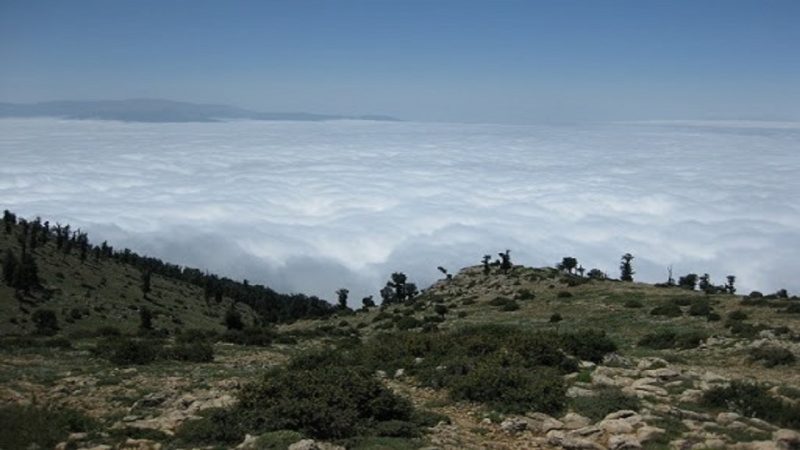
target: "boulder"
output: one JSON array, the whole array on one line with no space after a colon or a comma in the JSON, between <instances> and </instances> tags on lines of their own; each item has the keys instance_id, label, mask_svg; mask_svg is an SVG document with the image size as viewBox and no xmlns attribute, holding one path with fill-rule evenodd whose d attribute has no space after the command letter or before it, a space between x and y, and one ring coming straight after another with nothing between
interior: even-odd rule
<instances>
[{"instance_id":1,"label":"boulder","mask_svg":"<svg viewBox=\"0 0 800 450\"><path fill-rule=\"evenodd\" d=\"M793 450L800 449L800 432L789 429L778 429L773 434L773 440L778 447L784 450Z\"/></svg>"},{"instance_id":2,"label":"boulder","mask_svg":"<svg viewBox=\"0 0 800 450\"><path fill-rule=\"evenodd\" d=\"M527 421L521 418L515 417L509 417L502 421L500 425L501 430L507 433L511 434L515 434L520 432L526 430L528 425Z\"/></svg>"},{"instance_id":3,"label":"boulder","mask_svg":"<svg viewBox=\"0 0 800 450\"><path fill-rule=\"evenodd\" d=\"M642 443L646 443L654 440L667 432L662 428L646 425L637 430L636 434L638 439Z\"/></svg>"},{"instance_id":4,"label":"boulder","mask_svg":"<svg viewBox=\"0 0 800 450\"><path fill-rule=\"evenodd\" d=\"M608 441L608 448L611 450L632 450L641 449L642 447L641 443L635 435L627 434L620 434L611 436Z\"/></svg>"},{"instance_id":5,"label":"boulder","mask_svg":"<svg viewBox=\"0 0 800 450\"><path fill-rule=\"evenodd\" d=\"M560 419L563 424L565 428L569 430L573 430L585 427L591 424L591 420L588 418L578 414L570 412Z\"/></svg>"},{"instance_id":6,"label":"boulder","mask_svg":"<svg viewBox=\"0 0 800 450\"><path fill-rule=\"evenodd\" d=\"M723 426L726 426L736 421L741 417L739 414L731 412L720 412L716 417L716 423Z\"/></svg>"},{"instance_id":7,"label":"boulder","mask_svg":"<svg viewBox=\"0 0 800 450\"><path fill-rule=\"evenodd\" d=\"M623 419L605 419L596 425L607 433L612 435L633 433L634 427L630 423Z\"/></svg>"}]
</instances>

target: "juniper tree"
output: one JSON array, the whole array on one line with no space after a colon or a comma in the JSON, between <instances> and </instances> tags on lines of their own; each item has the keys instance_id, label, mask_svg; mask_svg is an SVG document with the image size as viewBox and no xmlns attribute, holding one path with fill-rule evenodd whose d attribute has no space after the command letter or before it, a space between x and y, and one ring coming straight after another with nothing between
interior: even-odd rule
<instances>
[{"instance_id":1,"label":"juniper tree","mask_svg":"<svg viewBox=\"0 0 800 450\"><path fill-rule=\"evenodd\" d=\"M483 272L486 276L487 275L489 274L491 269L490 268L491 255L488 255L488 254L483 256L482 260L483 268Z\"/></svg>"},{"instance_id":2,"label":"juniper tree","mask_svg":"<svg viewBox=\"0 0 800 450\"><path fill-rule=\"evenodd\" d=\"M587 276L589 279L598 280L602 280L606 279L606 274L599 269L595 268L592 269L587 272Z\"/></svg>"},{"instance_id":3,"label":"juniper tree","mask_svg":"<svg viewBox=\"0 0 800 450\"><path fill-rule=\"evenodd\" d=\"M153 315L149 308L144 307L139 310L140 322L139 329L143 331L149 331L153 329L152 321Z\"/></svg>"},{"instance_id":4,"label":"juniper tree","mask_svg":"<svg viewBox=\"0 0 800 450\"><path fill-rule=\"evenodd\" d=\"M371 296L363 297L362 302L363 308L367 309L375 306L375 303L373 299L373 296L369 295Z\"/></svg>"},{"instance_id":5,"label":"juniper tree","mask_svg":"<svg viewBox=\"0 0 800 450\"><path fill-rule=\"evenodd\" d=\"M241 314L237 311L233 305L226 311L226 312L224 321L227 329L230 330L240 330L244 328L244 325Z\"/></svg>"},{"instance_id":6,"label":"juniper tree","mask_svg":"<svg viewBox=\"0 0 800 450\"><path fill-rule=\"evenodd\" d=\"M684 289L695 290L696 285L698 280L698 274L691 273L679 278L678 286Z\"/></svg>"},{"instance_id":7,"label":"juniper tree","mask_svg":"<svg viewBox=\"0 0 800 450\"><path fill-rule=\"evenodd\" d=\"M557 269L566 271L571 274L576 267L578 263L576 258L572 257L564 257L561 263L558 264Z\"/></svg>"},{"instance_id":8,"label":"juniper tree","mask_svg":"<svg viewBox=\"0 0 800 450\"><path fill-rule=\"evenodd\" d=\"M705 273L699 278L698 287L700 290L708 294L713 292L713 286L710 281L710 277L708 273Z\"/></svg>"},{"instance_id":9,"label":"juniper tree","mask_svg":"<svg viewBox=\"0 0 800 450\"><path fill-rule=\"evenodd\" d=\"M725 278L727 278L727 284L725 287L726 291L730 294L735 294L736 290L734 285L736 278L734 275L729 275Z\"/></svg>"},{"instance_id":10,"label":"juniper tree","mask_svg":"<svg viewBox=\"0 0 800 450\"><path fill-rule=\"evenodd\" d=\"M339 307L343 309L347 309L347 301L349 293L349 290L344 288L343 288L336 290L336 294L338 299L338 303Z\"/></svg>"},{"instance_id":11,"label":"juniper tree","mask_svg":"<svg viewBox=\"0 0 800 450\"><path fill-rule=\"evenodd\" d=\"M635 258L629 253L625 253L621 258L620 269L621 273L620 277L621 281L632 282L633 280L633 276L635 273L632 267L631 261Z\"/></svg>"},{"instance_id":12,"label":"juniper tree","mask_svg":"<svg viewBox=\"0 0 800 450\"><path fill-rule=\"evenodd\" d=\"M149 270L145 270L142 274L142 278L141 280L142 284L141 289L144 297L148 296L147 295L151 290L151 273Z\"/></svg>"},{"instance_id":13,"label":"juniper tree","mask_svg":"<svg viewBox=\"0 0 800 450\"><path fill-rule=\"evenodd\" d=\"M9 286L14 287L14 277L19 263L16 257L11 249L6 249L3 260L3 279L5 283Z\"/></svg>"},{"instance_id":14,"label":"juniper tree","mask_svg":"<svg viewBox=\"0 0 800 450\"><path fill-rule=\"evenodd\" d=\"M510 257L510 250L507 249L505 252L498 253L501 259L500 268L503 273L509 273L507 272L513 268Z\"/></svg>"},{"instance_id":15,"label":"juniper tree","mask_svg":"<svg viewBox=\"0 0 800 450\"><path fill-rule=\"evenodd\" d=\"M52 310L40 309L33 313L31 318L36 327L36 333L49 336L55 334L59 328L57 318L55 314Z\"/></svg>"}]
</instances>

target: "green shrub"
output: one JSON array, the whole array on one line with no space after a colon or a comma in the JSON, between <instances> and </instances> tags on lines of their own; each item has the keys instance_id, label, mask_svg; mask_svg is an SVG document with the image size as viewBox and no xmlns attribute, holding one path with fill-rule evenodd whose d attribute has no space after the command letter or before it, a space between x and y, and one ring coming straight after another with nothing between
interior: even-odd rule
<instances>
[{"instance_id":1,"label":"green shrub","mask_svg":"<svg viewBox=\"0 0 800 450\"><path fill-rule=\"evenodd\" d=\"M749 317L748 316L744 311L740 310L734 310L727 315L728 320L733 321L740 321L745 320Z\"/></svg>"},{"instance_id":2,"label":"green shrub","mask_svg":"<svg viewBox=\"0 0 800 450\"><path fill-rule=\"evenodd\" d=\"M748 417L756 417L782 427L800 429L800 404L790 404L770 395L768 386L740 381L734 381L728 386L721 386L715 387L705 392L702 398L702 403L708 407L733 411Z\"/></svg>"},{"instance_id":3,"label":"green shrub","mask_svg":"<svg viewBox=\"0 0 800 450\"><path fill-rule=\"evenodd\" d=\"M571 292L567 291L559 291L556 296L556 297L561 299L566 298L572 298L573 296L573 294Z\"/></svg>"},{"instance_id":4,"label":"green shrub","mask_svg":"<svg viewBox=\"0 0 800 450\"><path fill-rule=\"evenodd\" d=\"M270 346L276 336L275 331L269 328L254 327L250 327L240 330L231 329L221 335L221 340L231 343L248 346ZM332 332L335 330L331 327L328 331Z\"/></svg>"},{"instance_id":5,"label":"green shrub","mask_svg":"<svg viewBox=\"0 0 800 450\"><path fill-rule=\"evenodd\" d=\"M506 297L498 296L488 302L488 305L501 307L506 305L507 304L512 301L512 300Z\"/></svg>"},{"instance_id":6,"label":"green shrub","mask_svg":"<svg viewBox=\"0 0 800 450\"><path fill-rule=\"evenodd\" d=\"M535 370L521 367L505 366L502 361L490 358L480 362L476 367L465 375L454 380L450 387L450 392L454 399L484 402L499 411L513 413L523 413L529 411L538 411L553 414L561 411L564 407L566 388L561 374L554 369L542 367Z\"/></svg>"},{"instance_id":7,"label":"green shrub","mask_svg":"<svg viewBox=\"0 0 800 450\"><path fill-rule=\"evenodd\" d=\"M607 337L604 331L598 330L583 330L562 335L562 339L564 350L582 360L586 360L598 363L602 361L603 357L607 354L617 350L617 346L611 339Z\"/></svg>"},{"instance_id":8,"label":"green shrub","mask_svg":"<svg viewBox=\"0 0 800 450\"><path fill-rule=\"evenodd\" d=\"M781 312L791 314L800 314L800 303L794 303L790 305L787 308Z\"/></svg>"},{"instance_id":9,"label":"green shrub","mask_svg":"<svg viewBox=\"0 0 800 450\"><path fill-rule=\"evenodd\" d=\"M276 431L268 432L258 437L255 443L254 447L261 450L286 450L290 445L303 439L303 435L295 431L289 430L280 430Z\"/></svg>"},{"instance_id":10,"label":"green shrub","mask_svg":"<svg viewBox=\"0 0 800 450\"><path fill-rule=\"evenodd\" d=\"M651 310L650 314L653 315L671 317L678 317L682 315L682 312L679 306L673 303L666 303L656 307Z\"/></svg>"},{"instance_id":11,"label":"green shrub","mask_svg":"<svg viewBox=\"0 0 800 450\"><path fill-rule=\"evenodd\" d=\"M120 329L114 326L101 326L96 329L94 335L104 337L121 336L122 334Z\"/></svg>"},{"instance_id":12,"label":"green shrub","mask_svg":"<svg viewBox=\"0 0 800 450\"><path fill-rule=\"evenodd\" d=\"M416 328L422 326L423 322L413 317L404 317L397 321L396 325L398 329L402 330L406 330Z\"/></svg>"},{"instance_id":13,"label":"green shrub","mask_svg":"<svg viewBox=\"0 0 800 450\"><path fill-rule=\"evenodd\" d=\"M249 430L242 421L241 415L235 410L213 408L202 412L203 418L185 422L179 427L176 433L176 438L181 442L189 444L198 444L207 445L210 443L238 443Z\"/></svg>"},{"instance_id":14,"label":"green shrub","mask_svg":"<svg viewBox=\"0 0 800 450\"><path fill-rule=\"evenodd\" d=\"M640 300L636 299L629 299L624 302L624 307L629 308L639 308L643 307L643 303Z\"/></svg>"},{"instance_id":15,"label":"green shrub","mask_svg":"<svg viewBox=\"0 0 800 450\"><path fill-rule=\"evenodd\" d=\"M528 289L520 289L517 293L515 297L516 300L524 301L527 300L531 300L535 299L535 293Z\"/></svg>"},{"instance_id":16,"label":"green shrub","mask_svg":"<svg viewBox=\"0 0 800 450\"><path fill-rule=\"evenodd\" d=\"M769 327L759 324L752 324L742 321L727 321L725 325L729 328L731 333L736 336L744 338L752 339L756 337L760 331L768 329Z\"/></svg>"},{"instance_id":17,"label":"green shrub","mask_svg":"<svg viewBox=\"0 0 800 450\"><path fill-rule=\"evenodd\" d=\"M673 330L664 330L653 333L647 334L640 339L638 343L639 346L655 349L686 349L695 348L701 344L707 337L703 332L694 330L678 332Z\"/></svg>"},{"instance_id":18,"label":"green shrub","mask_svg":"<svg viewBox=\"0 0 800 450\"><path fill-rule=\"evenodd\" d=\"M200 329L191 329L183 330L175 336L176 343L184 343L207 342L218 337L218 333L214 330Z\"/></svg>"},{"instance_id":19,"label":"green shrub","mask_svg":"<svg viewBox=\"0 0 800 450\"><path fill-rule=\"evenodd\" d=\"M749 351L751 360L759 362L763 365L768 368L774 367L780 365L789 365L794 363L796 359L795 355L789 350L783 347L771 345L767 345L753 348Z\"/></svg>"},{"instance_id":20,"label":"green shrub","mask_svg":"<svg viewBox=\"0 0 800 450\"><path fill-rule=\"evenodd\" d=\"M501 307L502 312L503 311L515 311L520 309L520 308L519 304L515 301L511 300Z\"/></svg>"},{"instance_id":21,"label":"green shrub","mask_svg":"<svg viewBox=\"0 0 800 450\"><path fill-rule=\"evenodd\" d=\"M0 423L2 427L0 434L0 449L54 448L60 442L65 440L69 433L76 432L91 432L97 425L92 419L80 412L72 409L60 408L52 406L7 404L0 407Z\"/></svg>"},{"instance_id":22,"label":"green shrub","mask_svg":"<svg viewBox=\"0 0 800 450\"><path fill-rule=\"evenodd\" d=\"M198 341L193 343L179 343L172 347L170 353L170 358L181 361L196 362L209 362L213 361L214 357L213 347L208 342Z\"/></svg>"},{"instance_id":23,"label":"green shrub","mask_svg":"<svg viewBox=\"0 0 800 450\"><path fill-rule=\"evenodd\" d=\"M718 313L714 312L710 312L707 316L707 321L710 322L717 322L721 320L721 316Z\"/></svg>"},{"instance_id":24,"label":"green shrub","mask_svg":"<svg viewBox=\"0 0 800 450\"><path fill-rule=\"evenodd\" d=\"M379 436L390 437L415 437L420 435L420 428L415 424L407 421L397 420L391 420L387 421L379 422L373 427L373 432Z\"/></svg>"},{"instance_id":25,"label":"green shrub","mask_svg":"<svg viewBox=\"0 0 800 450\"><path fill-rule=\"evenodd\" d=\"M689 306L695 303L697 301L693 298L689 297L682 297L678 298L671 299L671 303L678 306Z\"/></svg>"},{"instance_id":26,"label":"green shrub","mask_svg":"<svg viewBox=\"0 0 800 450\"><path fill-rule=\"evenodd\" d=\"M710 304L706 299L701 301L697 301L691 304L687 313L691 316L707 316L713 311Z\"/></svg>"},{"instance_id":27,"label":"green shrub","mask_svg":"<svg viewBox=\"0 0 800 450\"><path fill-rule=\"evenodd\" d=\"M159 342L149 339L119 338L102 341L97 344L92 351L95 355L103 357L118 365L141 365L150 363L162 356L163 348Z\"/></svg>"},{"instance_id":28,"label":"green shrub","mask_svg":"<svg viewBox=\"0 0 800 450\"><path fill-rule=\"evenodd\" d=\"M315 438L330 439L349 437L364 433L381 422L397 420L409 421L413 409L409 401L396 396L365 370L336 366L318 366L312 369L279 369L270 373L260 381L246 386L240 391L237 409L249 429L262 432L283 429L295 430Z\"/></svg>"},{"instance_id":29,"label":"green shrub","mask_svg":"<svg viewBox=\"0 0 800 450\"><path fill-rule=\"evenodd\" d=\"M37 309L30 318L36 326L36 334L48 336L52 336L59 330L57 318L54 311L47 309Z\"/></svg>"},{"instance_id":30,"label":"green shrub","mask_svg":"<svg viewBox=\"0 0 800 450\"><path fill-rule=\"evenodd\" d=\"M601 420L608 414L621 410L629 410L638 411L642 405L637 397L625 395L619 388L613 387L605 387L598 390L594 396L579 397L572 399L570 403L573 409L579 413L595 421Z\"/></svg>"}]
</instances>

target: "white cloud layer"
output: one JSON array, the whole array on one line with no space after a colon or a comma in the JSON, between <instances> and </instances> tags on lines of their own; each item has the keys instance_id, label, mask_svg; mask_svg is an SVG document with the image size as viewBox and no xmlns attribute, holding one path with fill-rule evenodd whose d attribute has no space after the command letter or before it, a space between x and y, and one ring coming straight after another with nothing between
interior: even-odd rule
<instances>
[{"instance_id":1,"label":"white cloud layer","mask_svg":"<svg viewBox=\"0 0 800 450\"><path fill-rule=\"evenodd\" d=\"M516 126L366 122L240 122L189 124L153 124L43 119L0 119L0 206L27 216L37 215L84 228L96 242L102 240L175 262L268 284L279 290L309 293L332 299L336 288L349 287L353 305L365 294L376 294L392 271L403 270L422 287L438 278L437 265L453 269L478 263L482 255L510 248L515 262L549 266L569 254L588 268L597 267L616 277L619 255L632 252L638 280L663 281L669 264L677 275L708 272L720 284L728 273L737 275L740 290L800 290L800 240L800 123L708 122L627 123L571 126Z\"/></svg>"}]
</instances>

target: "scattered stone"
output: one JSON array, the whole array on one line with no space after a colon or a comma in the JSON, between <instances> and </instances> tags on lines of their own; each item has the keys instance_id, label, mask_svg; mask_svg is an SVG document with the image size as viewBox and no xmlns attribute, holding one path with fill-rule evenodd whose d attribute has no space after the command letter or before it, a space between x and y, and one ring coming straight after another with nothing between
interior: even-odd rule
<instances>
[{"instance_id":1,"label":"scattered stone","mask_svg":"<svg viewBox=\"0 0 800 450\"><path fill-rule=\"evenodd\" d=\"M741 417L739 414L731 412L720 412L716 417L716 421L719 425L726 426L736 421Z\"/></svg>"},{"instance_id":2,"label":"scattered stone","mask_svg":"<svg viewBox=\"0 0 800 450\"><path fill-rule=\"evenodd\" d=\"M591 420L588 418L578 414L570 412L560 419L564 425L564 429L573 430L582 428L587 426L591 424Z\"/></svg>"},{"instance_id":3,"label":"scattered stone","mask_svg":"<svg viewBox=\"0 0 800 450\"><path fill-rule=\"evenodd\" d=\"M578 365L580 369L593 369L597 366L596 365L594 362L589 361L580 361L579 365Z\"/></svg>"},{"instance_id":4,"label":"scattered stone","mask_svg":"<svg viewBox=\"0 0 800 450\"><path fill-rule=\"evenodd\" d=\"M288 448L288 450L320 450L320 448L313 439L304 439L291 444Z\"/></svg>"},{"instance_id":5,"label":"scattered stone","mask_svg":"<svg viewBox=\"0 0 800 450\"><path fill-rule=\"evenodd\" d=\"M632 410L618 410L620 411L613 412L605 416L603 420L610 420L623 419L638 415L639 414Z\"/></svg>"},{"instance_id":6,"label":"scattered stone","mask_svg":"<svg viewBox=\"0 0 800 450\"><path fill-rule=\"evenodd\" d=\"M681 374L676 369L666 368L652 369L643 371L642 374L647 377L656 378L662 380L666 380L678 377Z\"/></svg>"},{"instance_id":7,"label":"scattered stone","mask_svg":"<svg viewBox=\"0 0 800 450\"><path fill-rule=\"evenodd\" d=\"M257 437L246 433L244 441L241 443L235 448L240 449L251 450L251 449L255 450L255 446L257 439Z\"/></svg>"},{"instance_id":8,"label":"scattered stone","mask_svg":"<svg viewBox=\"0 0 800 450\"><path fill-rule=\"evenodd\" d=\"M800 432L794 430L788 429L778 429L773 434L773 440L778 447L784 450L793 450L800 449Z\"/></svg>"},{"instance_id":9,"label":"scattered stone","mask_svg":"<svg viewBox=\"0 0 800 450\"><path fill-rule=\"evenodd\" d=\"M728 446L725 441L719 438L710 438L706 439L703 445L705 449L714 450L719 450L724 449Z\"/></svg>"},{"instance_id":10,"label":"scattered stone","mask_svg":"<svg viewBox=\"0 0 800 450\"><path fill-rule=\"evenodd\" d=\"M376 370L375 375L376 377L380 379L384 379L387 378L387 374L385 371L381 370Z\"/></svg>"},{"instance_id":11,"label":"scattered stone","mask_svg":"<svg viewBox=\"0 0 800 450\"><path fill-rule=\"evenodd\" d=\"M646 443L652 441L656 439L667 432L664 429L657 427L645 425L637 430L636 434L638 439L642 443Z\"/></svg>"},{"instance_id":12,"label":"scattered stone","mask_svg":"<svg viewBox=\"0 0 800 450\"><path fill-rule=\"evenodd\" d=\"M618 434L610 437L608 441L608 448L612 450L633 450L642 448L641 444L635 435L625 434Z\"/></svg>"},{"instance_id":13,"label":"scattered stone","mask_svg":"<svg viewBox=\"0 0 800 450\"><path fill-rule=\"evenodd\" d=\"M596 425L606 432L606 433L614 435L617 434L628 434L634 432L634 427L624 419L605 419Z\"/></svg>"},{"instance_id":14,"label":"scattered stone","mask_svg":"<svg viewBox=\"0 0 800 450\"><path fill-rule=\"evenodd\" d=\"M566 394L568 398L589 397L597 395L594 391L576 386L573 386L568 389Z\"/></svg>"},{"instance_id":15,"label":"scattered stone","mask_svg":"<svg viewBox=\"0 0 800 450\"><path fill-rule=\"evenodd\" d=\"M511 434L515 434L519 432L523 431L527 429L527 421L521 418L513 417L509 417L501 422L500 427L504 432Z\"/></svg>"},{"instance_id":16,"label":"scattered stone","mask_svg":"<svg viewBox=\"0 0 800 450\"><path fill-rule=\"evenodd\" d=\"M637 369L641 370L656 369L666 367L669 365L667 361L661 358L653 357L646 357L641 359L640 359L637 365Z\"/></svg>"},{"instance_id":17,"label":"scattered stone","mask_svg":"<svg viewBox=\"0 0 800 450\"><path fill-rule=\"evenodd\" d=\"M395 371L394 378L400 378L404 376L405 374L405 370L404 368L400 368Z\"/></svg>"},{"instance_id":18,"label":"scattered stone","mask_svg":"<svg viewBox=\"0 0 800 450\"><path fill-rule=\"evenodd\" d=\"M688 389L684 390L678 398L679 402L688 403L697 403L701 400L703 395L703 391L695 389Z\"/></svg>"},{"instance_id":19,"label":"scattered stone","mask_svg":"<svg viewBox=\"0 0 800 450\"><path fill-rule=\"evenodd\" d=\"M162 444L151 440L145 439L137 439L129 438L120 446L120 450L161 450Z\"/></svg>"}]
</instances>

